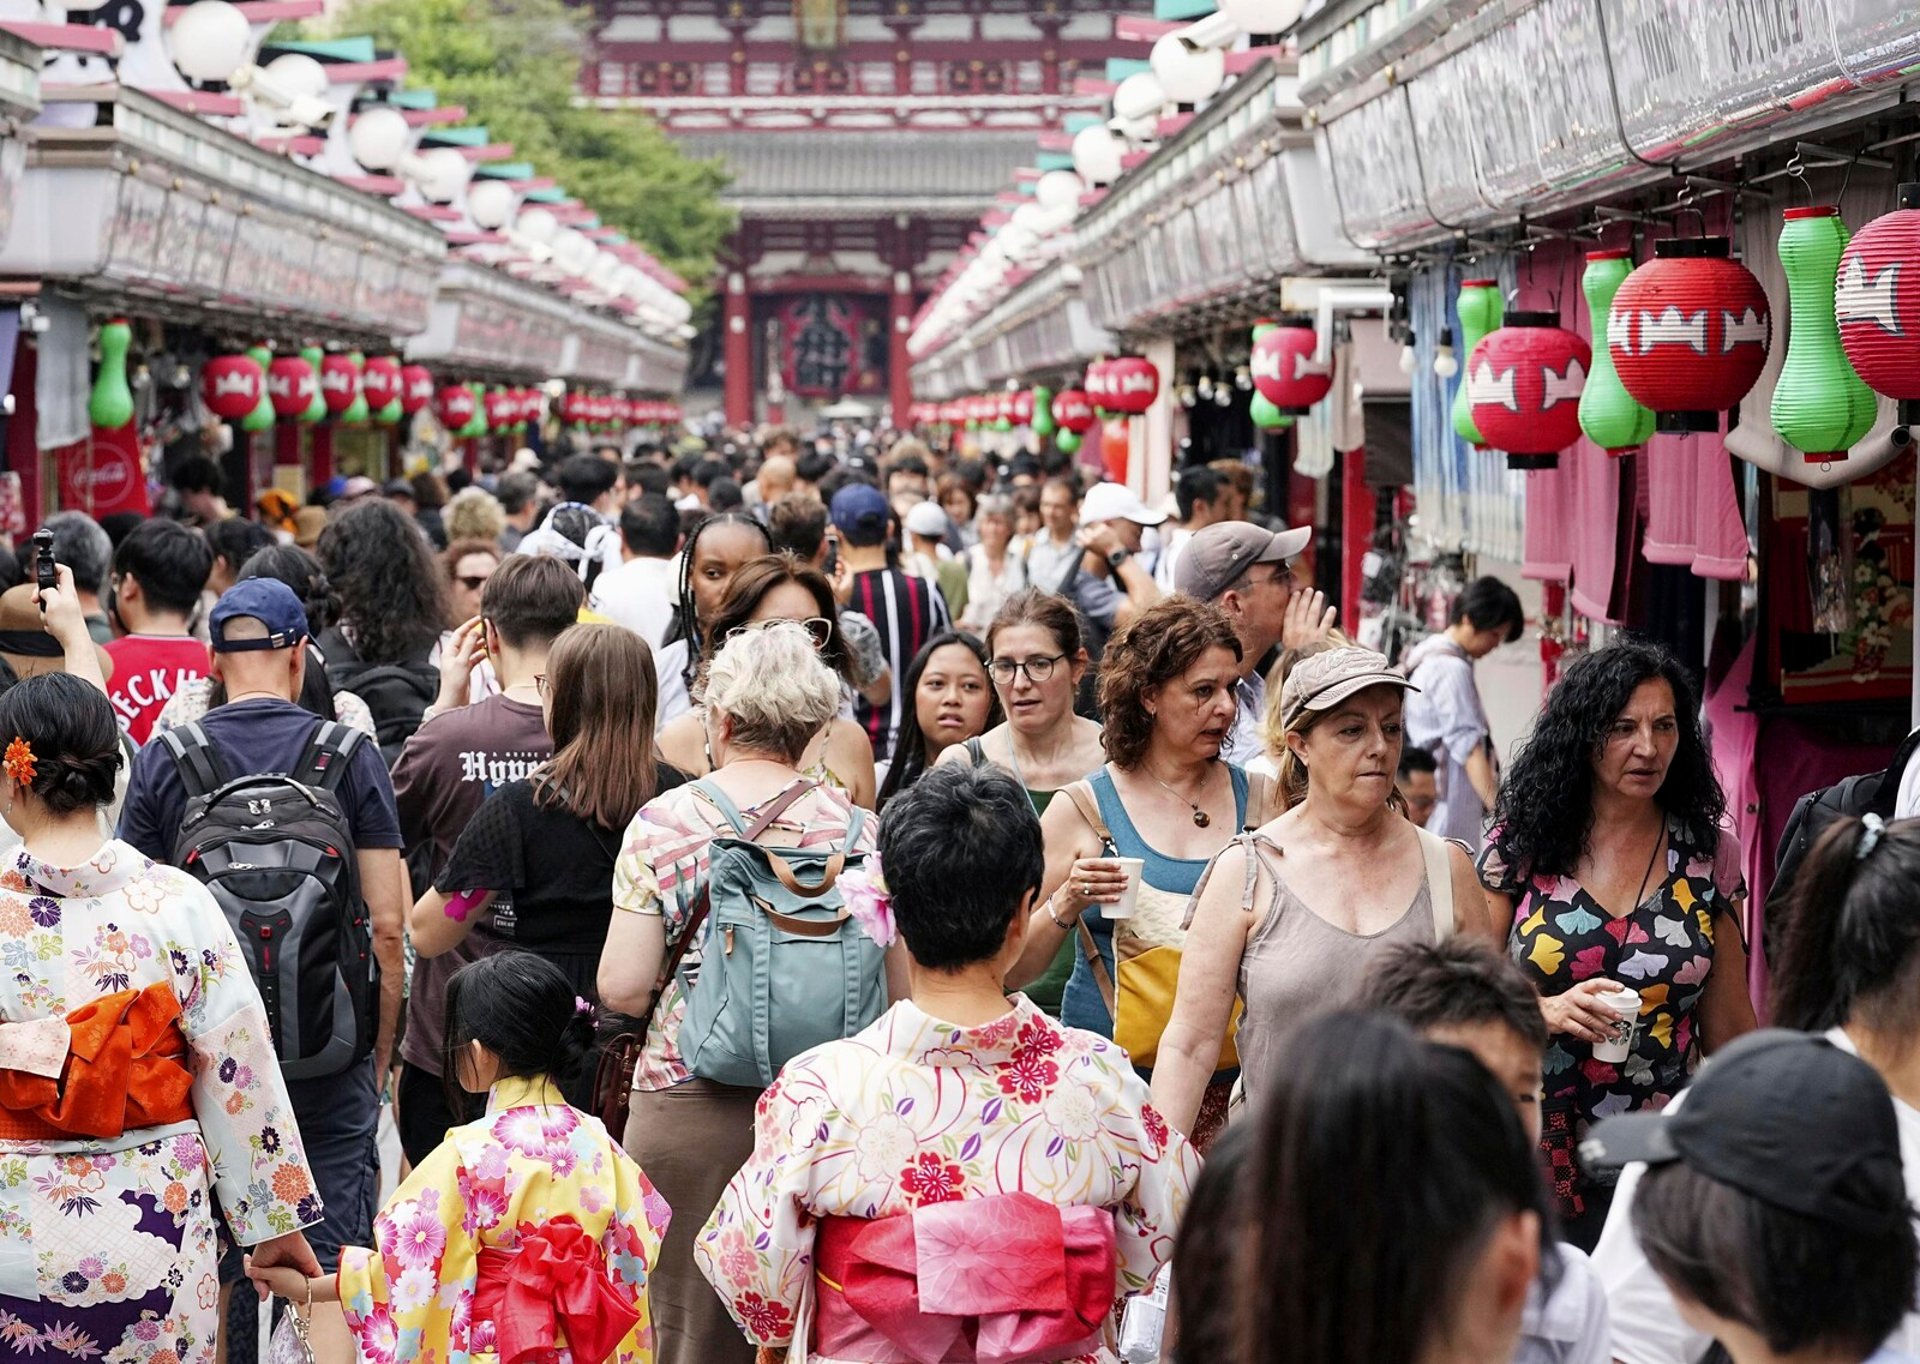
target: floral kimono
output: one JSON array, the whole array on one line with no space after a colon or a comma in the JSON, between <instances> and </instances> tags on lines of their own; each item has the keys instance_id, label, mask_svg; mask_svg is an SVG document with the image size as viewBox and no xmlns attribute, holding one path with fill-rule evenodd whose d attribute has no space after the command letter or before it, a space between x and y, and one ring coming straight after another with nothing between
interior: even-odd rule
<instances>
[{"instance_id":1,"label":"floral kimono","mask_svg":"<svg viewBox=\"0 0 1920 1364\"><path fill-rule=\"evenodd\" d=\"M214 1359L218 1293L214 1195L236 1242L251 1245L319 1221L321 1207L292 1116L262 1004L224 915L199 882L111 840L86 865L62 870L16 849L0 879L0 1354L39 1361L93 1360L113 1364L201 1364ZM115 1041L130 1033L131 1058L117 1064Z\"/></svg>"},{"instance_id":2,"label":"floral kimono","mask_svg":"<svg viewBox=\"0 0 1920 1364\"><path fill-rule=\"evenodd\" d=\"M1146 1086L1112 1041L1063 1026L1017 995L1006 1016L970 1029L935 1020L910 1002L899 1003L861 1033L796 1057L759 1101L754 1155L733 1179L696 1242L695 1259L748 1336L765 1345L794 1341L788 1358L813 1363L1008 1358L1110 1362L1101 1331L1115 1295L1141 1291L1168 1256L1200 1162L1192 1147L1149 1106Z\"/></svg>"},{"instance_id":3,"label":"floral kimono","mask_svg":"<svg viewBox=\"0 0 1920 1364\"><path fill-rule=\"evenodd\" d=\"M546 1364L650 1364L653 1336L645 1289L670 1213L640 1169L596 1119L568 1106L551 1080L503 1079L491 1089L484 1117L456 1129L416 1168L375 1219L377 1249L343 1248L338 1275L339 1296L366 1364L483 1364L514 1358Z\"/></svg>"}]
</instances>

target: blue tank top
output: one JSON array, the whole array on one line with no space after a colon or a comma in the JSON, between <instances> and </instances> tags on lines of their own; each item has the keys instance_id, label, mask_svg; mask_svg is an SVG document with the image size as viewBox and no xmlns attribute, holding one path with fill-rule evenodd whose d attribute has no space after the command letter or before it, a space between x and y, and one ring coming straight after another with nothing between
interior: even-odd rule
<instances>
[{"instance_id":1,"label":"blue tank top","mask_svg":"<svg viewBox=\"0 0 1920 1364\"><path fill-rule=\"evenodd\" d=\"M1168 858L1147 844L1135 828L1113 783L1109 768L1103 766L1088 779L1101 816L1111 836L1113 856L1143 859L1143 883L1170 894L1191 895L1210 859ZM1075 950L1073 969L1062 996L1060 1022L1112 1038L1112 1020L1084 952ZM1110 978L1114 971L1113 923L1091 909L1082 918L1098 947ZM1245 826L1249 780L1241 767L1228 765L1236 804L1234 833Z\"/></svg>"}]
</instances>

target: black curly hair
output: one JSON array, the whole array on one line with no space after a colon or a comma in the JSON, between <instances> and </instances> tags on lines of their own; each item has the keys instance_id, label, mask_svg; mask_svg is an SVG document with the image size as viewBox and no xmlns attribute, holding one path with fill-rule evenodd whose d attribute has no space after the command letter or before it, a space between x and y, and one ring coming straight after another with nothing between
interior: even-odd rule
<instances>
[{"instance_id":1,"label":"black curly hair","mask_svg":"<svg viewBox=\"0 0 1920 1364\"><path fill-rule=\"evenodd\" d=\"M444 573L440 572L434 550L416 521L382 498L355 505L327 524L316 545L318 559L342 606L342 624L350 631L355 652L369 664L398 664L425 656L439 639L447 613Z\"/></svg>"},{"instance_id":2,"label":"black curly hair","mask_svg":"<svg viewBox=\"0 0 1920 1364\"><path fill-rule=\"evenodd\" d=\"M1694 838L1712 838L1724 814L1727 803L1700 730L1697 698L1691 679L1670 652L1650 640L1626 637L1573 661L1550 693L1530 737L1520 746L1500 787L1492 822L1492 845L1516 877L1570 876L1587 849L1593 817L1593 756L1638 686L1657 679L1665 680L1674 694L1679 743L1656 800L1666 814L1679 820Z\"/></svg>"}]
</instances>

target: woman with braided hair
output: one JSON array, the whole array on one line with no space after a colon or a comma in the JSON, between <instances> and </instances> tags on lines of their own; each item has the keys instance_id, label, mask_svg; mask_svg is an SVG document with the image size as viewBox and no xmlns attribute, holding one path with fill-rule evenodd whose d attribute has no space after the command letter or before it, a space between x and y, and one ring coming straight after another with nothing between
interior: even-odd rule
<instances>
[{"instance_id":1,"label":"woman with braided hair","mask_svg":"<svg viewBox=\"0 0 1920 1364\"><path fill-rule=\"evenodd\" d=\"M730 511L710 515L698 523L688 535L680 555L677 605L666 643L657 651L656 666L660 687L656 723L661 729L691 709L691 690L706 649L705 627L714 619L735 573L749 560L768 553L772 547L766 528L746 512Z\"/></svg>"}]
</instances>

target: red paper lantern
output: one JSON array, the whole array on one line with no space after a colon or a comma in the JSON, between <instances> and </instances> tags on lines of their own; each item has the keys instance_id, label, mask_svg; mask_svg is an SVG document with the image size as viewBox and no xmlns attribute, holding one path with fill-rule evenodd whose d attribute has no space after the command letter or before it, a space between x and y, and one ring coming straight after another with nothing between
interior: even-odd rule
<instances>
[{"instance_id":1,"label":"red paper lantern","mask_svg":"<svg viewBox=\"0 0 1920 1364\"><path fill-rule=\"evenodd\" d=\"M265 372L253 358L245 354L229 354L208 359L201 372L202 395L208 409L224 421L238 421L253 412L258 405L265 386Z\"/></svg>"},{"instance_id":2,"label":"red paper lantern","mask_svg":"<svg viewBox=\"0 0 1920 1364\"><path fill-rule=\"evenodd\" d=\"M1078 389L1065 389L1054 395L1052 401L1052 415L1059 428L1077 434L1083 434L1094 426L1095 416L1089 392Z\"/></svg>"},{"instance_id":3,"label":"red paper lantern","mask_svg":"<svg viewBox=\"0 0 1920 1364\"><path fill-rule=\"evenodd\" d=\"M1920 181L1900 184L1897 199L1899 208L1866 224L1848 243L1839 267L1835 309L1843 348L1850 365L1870 389L1900 403L1899 420L1904 424L1920 423Z\"/></svg>"},{"instance_id":4,"label":"red paper lantern","mask_svg":"<svg viewBox=\"0 0 1920 1364\"><path fill-rule=\"evenodd\" d=\"M496 432L506 429L514 423L516 407L510 394L505 389L489 389L484 398L484 408L489 429Z\"/></svg>"},{"instance_id":5,"label":"red paper lantern","mask_svg":"<svg viewBox=\"0 0 1920 1364\"><path fill-rule=\"evenodd\" d=\"M1097 409L1111 409L1111 387L1112 361L1101 359L1088 364L1084 379L1084 392L1091 406Z\"/></svg>"},{"instance_id":6,"label":"red paper lantern","mask_svg":"<svg viewBox=\"0 0 1920 1364\"><path fill-rule=\"evenodd\" d=\"M476 410L476 403L472 391L464 385L453 384L443 387L439 392L437 402L437 414L442 424L449 432L458 433L472 421Z\"/></svg>"},{"instance_id":7,"label":"red paper lantern","mask_svg":"<svg viewBox=\"0 0 1920 1364\"><path fill-rule=\"evenodd\" d=\"M401 369L402 387L399 395L403 413L410 416L424 408L433 400L434 393L433 376L429 370L419 365L408 365Z\"/></svg>"},{"instance_id":8,"label":"red paper lantern","mask_svg":"<svg viewBox=\"0 0 1920 1364\"><path fill-rule=\"evenodd\" d=\"M617 422L623 425L631 425L635 422L634 411L636 404L628 398L620 397L615 400L615 417Z\"/></svg>"},{"instance_id":9,"label":"red paper lantern","mask_svg":"<svg viewBox=\"0 0 1920 1364\"><path fill-rule=\"evenodd\" d=\"M352 407L361 390L361 373L348 356L340 353L329 353L323 358L320 374L321 393L330 415L338 417Z\"/></svg>"},{"instance_id":10,"label":"red paper lantern","mask_svg":"<svg viewBox=\"0 0 1920 1364\"><path fill-rule=\"evenodd\" d=\"M362 376L362 389L369 407L376 412L386 407L400 397L404 382L398 360L392 357L375 357L365 361Z\"/></svg>"},{"instance_id":11,"label":"red paper lantern","mask_svg":"<svg viewBox=\"0 0 1920 1364\"><path fill-rule=\"evenodd\" d=\"M1580 440L1579 401L1593 359L1588 341L1560 326L1556 312L1515 312L1507 314L1504 325L1484 338L1468 358L1466 382L1473 421L1490 448L1506 452L1511 469L1542 469L1556 467L1558 453Z\"/></svg>"},{"instance_id":12,"label":"red paper lantern","mask_svg":"<svg viewBox=\"0 0 1920 1364\"><path fill-rule=\"evenodd\" d=\"M1302 415L1326 396L1332 386L1333 368L1331 360L1315 360L1319 342L1314 327L1290 320L1274 326L1253 343L1249 364L1252 380L1257 391L1284 414Z\"/></svg>"},{"instance_id":13,"label":"red paper lantern","mask_svg":"<svg viewBox=\"0 0 1920 1364\"><path fill-rule=\"evenodd\" d=\"M522 416L524 421L531 425L539 424L543 415L543 391L538 388L525 389L522 407Z\"/></svg>"},{"instance_id":14,"label":"red paper lantern","mask_svg":"<svg viewBox=\"0 0 1920 1364\"><path fill-rule=\"evenodd\" d=\"M1658 429L1667 433L1717 430L1722 412L1736 405L1755 383L1766 362L1771 338L1770 308L1762 285L1749 270L1731 259L1729 238L1666 239L1655 243L1655 258L1634 269L1616 292L1608 320L1607 339L1620 381L1634 399L1657 413Z\"/></svg>"},{"instance_id":15,"label":"red paper lantern","mask_svg":"<svg viewBox=\"0 0 1920 1364\"><path fill-rule=\"evenodd\" d=\"M1110 362L1106 375L1109 392L1106 405L1111 410L1131 416L1143 414L1149 410L1159 395L1160 381L1158 370L1148 360L1138 356L1124 356Z\"/></svg>"},{"instance_id":16,"label":"red paper lantern","mask_svg":"<svg viewBox=\"0 0 1920 1364\"><path fill-rule=\"evenodd\" d=\"M298 354L274 357L266 372L266 389L276 416L285 419L297 418L309 408L317 390L318 376L309 362Z\"/></svg>"},{"instance_id":17,"label":"red paper lantern","mask_svg":"<svg viewBox=\"0 0 1920 1364\"><path fill-rule=\"evenodd\" d=\"M1022 390L1012 395L1012 420L1017 425L1024 426L1031 423L1034 413L1034 394L1029 390Z\"/></svg>"}]
</instances>

